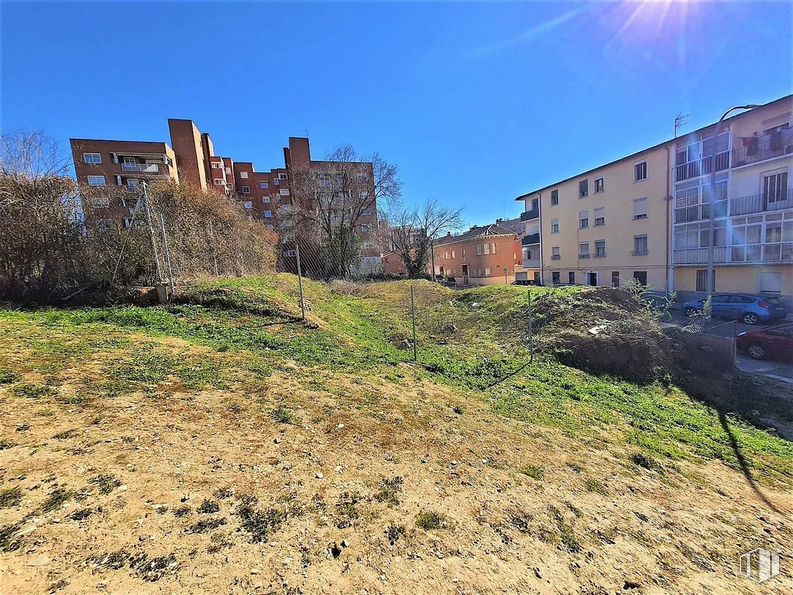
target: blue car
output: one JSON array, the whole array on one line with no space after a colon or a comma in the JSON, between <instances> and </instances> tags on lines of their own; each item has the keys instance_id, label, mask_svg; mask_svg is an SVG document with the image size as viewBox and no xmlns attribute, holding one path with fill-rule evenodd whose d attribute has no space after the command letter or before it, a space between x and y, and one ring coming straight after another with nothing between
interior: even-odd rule
<instances>
[{"instance_id":1,"label":"blue car","mask_svg":"<svg viewBox=\"0 0 793 595\"><path fill-rule=\"evenodd\" d=\"M772 322L785 319L787 315L787 310L779 297L773 296L758 296L743 294L713 294L711 301L711 316L716 317L737 320L749 325L754 325L760 322ZM684 303L683 308L684 313L690 317L702 312L705 300L691 300Z\"/></svg>"}]
</instances>

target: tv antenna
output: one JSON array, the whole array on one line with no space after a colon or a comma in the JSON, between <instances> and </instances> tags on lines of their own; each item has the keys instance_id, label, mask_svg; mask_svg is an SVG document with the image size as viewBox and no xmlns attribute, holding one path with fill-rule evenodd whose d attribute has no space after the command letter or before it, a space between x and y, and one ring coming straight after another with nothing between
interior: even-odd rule
<instances>
[{"instance_id":1,"label":"tv antenna","mask_svg":"<svg viewBox=\"0 0 793 595\"><path fill-rule=\"evenodd\" d=\"M687 120L690 116L690 114L684 114L681 112L675 117L674 126L674 138L678 138L677 137L678 130L687 124Z\"/></svg>"}]
</instances>

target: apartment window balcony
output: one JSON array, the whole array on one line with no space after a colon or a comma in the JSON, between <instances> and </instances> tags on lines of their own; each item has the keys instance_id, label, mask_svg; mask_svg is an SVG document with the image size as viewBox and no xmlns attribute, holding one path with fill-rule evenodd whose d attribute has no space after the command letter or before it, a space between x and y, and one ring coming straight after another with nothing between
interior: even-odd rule
<instances>
[{"instance_id":1,"label":"apartment window balcony","mask_svg":"<svg viewBox=\"0 0 793 595\"><path fill-rule=\"evenodd\" d=\"M520 219L522 222L538 218L539 216L539 207L536 207L529 210L525 211L520 215Z\"/></svg>"},{"instance_id":2,"label":"apartment window balcony","mask_svg":"<svg viewBox=\"0 0 793 595\"><path fill-rule=\"evenodd\" d=\"M523 246L535 244L540 244L540 235L541 234L537 233L527 235L522 238L521 243Z\"/></svg>"},{"instance_id":3,"label":"apartment window balcony","mask_svg":"<svg viewBox=\"0 0 793 595\"><path fill-rule=\"evenodd\" d=\"M523 267L526 268L540 268L540 262L539 258L535 259L525 259L521 262L523 262Z\"/></svg>"},{"instance_id":4,"label":"apartment window balcony","mask_svg":"<svg viewBox=\"0 0 793 595\"><path fill-rule=\"evenodd\" d=\"M712 170L712 160L711 156L707 156L695 160L680 164L675 166L675 181L678 182L701 176L710 174ZM730 151L723 151L715 155L715 161L716 171L723 171L729 169L730 165Z\"/></svg>"},{"instance_id":5,"label":"apartment window balcony","mask_svg":"<svg viewBox=\"0 0 793 595\"><path fill-rule=\"evenodd\" d=\"M553 254L551 257L552 260L560 260L560 254Z\"/></svg>"},{"instance_id":6,"label":"apartment window balcony","mask_svg":"<svg viewBox=\"0 0 793 595\"><path fill-rule=\"evenodd\" d=\"M683 223L708 219L710 215L710 203L699 204L675 209L675 223ZM715 217L726 217L728 214L728 200L716 201L716 206Z\"/></svg>"},{"instance_id":7,"label":"apartment window balcony","mask_svg":"<svg viewBox=\"0 0 793 595\"><path fill-rule=\"evenodd\" d=\"M767 160L786 155L793 154L793 129L789 129L776 131L770 134L746 137L737 137L733 139L733 167L738 167Z\"/></svg>"},{"instance_id":8,"label":"apartment window balcony","mask_svg":"<svg viewBox=\"0 0 793 595\"><path fill-rule=\"evenodd\" d=\"M734 198L730 200L730 215L734 216L772 211L777 211L787 209L793 209L793 189L789 188L785 190L783 186L783 192L775 195L765 194L754 195Z\"/></svg>"},{"instance_id":9,"label":"apartment window balcony","mask_svg":"<svg viewBox=\"0 0 793 595\"><path fill-rule=\"evenodd\" d=\"M785 243L757 244L738 246L731 246L730 251L730 262L743 263L793 263L793 242Z\"/></svg>"},{"instance_id":10,"label":"apartment window balcony","mask_svg":"<svg viewBox=\"0 0 793 595\"><path fill-rule=\"evenodd\" d=\"M581 259L586 259L590 258L590 254L586 253L588 254L580 254L577 256Z\"/></svg>"},{"instance_id":11,"label":"apartment window balcony","mask_svg":"<svg viewBox=\"0 0 793 595\"><path fill-rule=\"evenodd\" d=\"M121 164L121 169L125 172L134 172L152 175L159 175L160 173L159 165L155 163L132 163L126 162ZM163 172L163 175L168 175Z\"/></svg>"},{"instance_id":12,"label":"apartment window balcony","mask_svg":"<svg viewBox=\"0 0 793 595\"><path fill-rule=\"evenodd\" d=\"M693 249L682 249L673 251L673 264L679 265L686 264L706 264L708 259L708 248L695 248ZM714 263L727 263L727 247L714 247Z\"/></svg>"}]
</instances>

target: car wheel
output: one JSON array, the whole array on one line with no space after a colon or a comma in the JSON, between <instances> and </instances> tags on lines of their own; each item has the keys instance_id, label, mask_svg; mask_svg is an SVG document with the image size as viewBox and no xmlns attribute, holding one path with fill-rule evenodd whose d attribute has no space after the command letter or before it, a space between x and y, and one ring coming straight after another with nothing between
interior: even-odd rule
<instances>
[{"instance_id":1,"label":"car wheel","mask_svg":"<svg viewBox=\"0 0 793 595\"><path fill-rule=\"evenodd\" d=\"M691 317L693 317L697 312L696 308L691 307L687 307L684 312L685 312L686 316Z\"/></svg>"},{"instance_id":2,"label":"car wheel","mask_svg":"<svg viewBox=\"0 0 793 595\"><path fill-rule=\"evenodd\" d=\"M761 345L757 344L753 344L747 347L747 352L750 357L754 359L760 360L764 359L766 354L765 349Z\"/></svg>"},{"instance_id":3,"label":"car wheel","mask_svg":"<svg viewBox=\"0 0 793 595\"><path fill-rule=\"evenodd\" d=\"M756 314L750 312L743 315L742 320L745 324L750 325L756 325L759 320L759 316Z\"/></svg>"}]
</instances>

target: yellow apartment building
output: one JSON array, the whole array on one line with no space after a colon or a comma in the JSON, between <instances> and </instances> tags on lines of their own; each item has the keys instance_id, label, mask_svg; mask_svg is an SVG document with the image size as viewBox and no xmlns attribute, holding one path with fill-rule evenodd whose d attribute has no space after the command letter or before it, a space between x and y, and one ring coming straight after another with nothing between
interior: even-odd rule
<instances>
[{"instance_id":1,"label":"yellow apartment building","mask_svg":"<svg viewBox=\"0 0 793 595\"><path fill-rule=\"evenodd\" d=\"M526 210L521 216L526 226L523 249L524 265L529 279L540 280L544 285L559 284L577 284L618 286L628 280L634 279L653 288L665 291L669 285L669 265L667 251L669 220L668 208L669 184L668 166L669 146L659 145L520 196L516 200L524 201Z\"/></svg>"}]
</instances>

